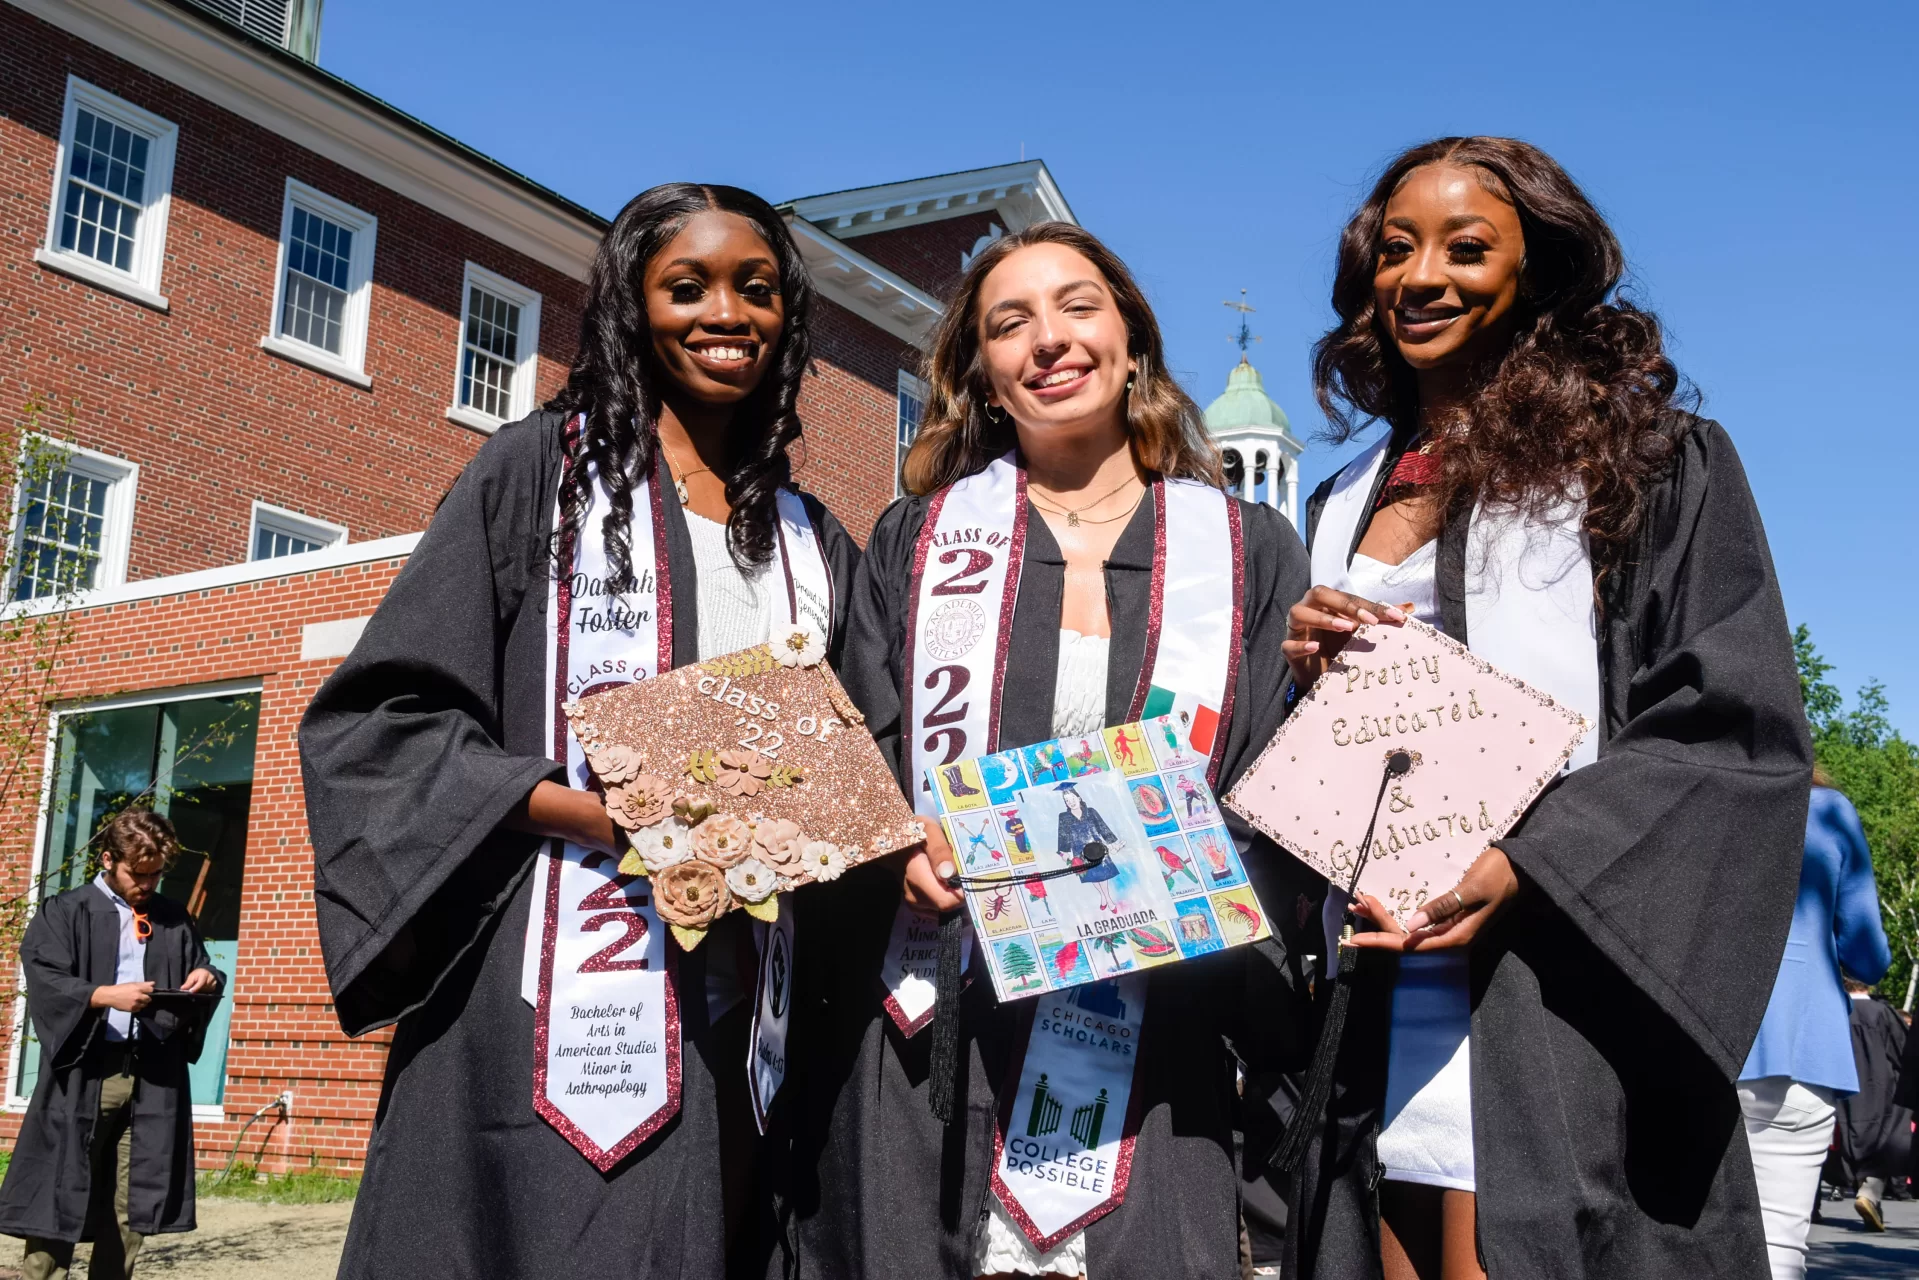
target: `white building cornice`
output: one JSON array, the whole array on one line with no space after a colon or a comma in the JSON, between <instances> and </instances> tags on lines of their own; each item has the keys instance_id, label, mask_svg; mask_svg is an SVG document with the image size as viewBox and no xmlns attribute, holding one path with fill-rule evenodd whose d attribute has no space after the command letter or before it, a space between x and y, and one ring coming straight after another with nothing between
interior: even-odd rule
<instances>
[{"instance_id":1,"label":"white building cornice","mask_svg":"<svg viewBox=\"0 0 1919 1280\"><path fill-rule=\"evenodd\" d=\"M992 212L1008 230L1017 232L1036 222L1054 220L1076 223L1076 218L1042 160L1034 160L790 200L783 207L840 240L977 212Z\"/></svg>"},{"instance_id":2,"label":"white building cornice","mask_svg":"<svg viewBox=\"0 0 1919 1280\"><path fill-rule=\"evenodd\" d=\"M217 19L156 0L6 0L10 4L574 279L583 280L606 225L596 216L332 76L226 29Z\"/></svg>"},{"instance_id":3,"label":"white building cornice","mask_svg":"<svg viewBox=\"0 0 1919 1280\"><path fill-rule=\"evenodd\" d=\"M897 338L924 349L944 308L936 298L871 260L802 217L789 213L786 220L820 294Z\"/></svg>"},{"instance_id":4,"label":"white building cornice","mask_svg":"<svg viewBox=\"0 0 1919 1280\"><path fill-rule=\"evenodd\" d=\"M5 608L6 617L27 617L65 612L75 615L81 611L295 577L367 563L405 558L413 552L423 534L415 532L293 555L139 580L76 594L8 604Z\"/></svg>"}]
</instances>

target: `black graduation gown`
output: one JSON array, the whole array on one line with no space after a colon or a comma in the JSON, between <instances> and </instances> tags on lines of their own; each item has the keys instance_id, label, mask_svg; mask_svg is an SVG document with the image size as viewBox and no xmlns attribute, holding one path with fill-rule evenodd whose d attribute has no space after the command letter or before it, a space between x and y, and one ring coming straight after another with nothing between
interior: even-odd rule
<instances>
[{"instance_id":1,"label":"black graduation gown","mask_svg":"<svg viewBox=\"0 0 1919 1280\"><path fill-rule=\"evenodd\" d=\"M1851 1039L1860 1088L1838 1102L1838 1139L1834 1154L1847 1186L1866 1176L1902 1178L1910 1158L1912 1111L1901 1102L1901 1065L1909 1043L1909 1031L1892 1006L1879 998L1849 998Z\"/></svg>"},{"instance_id":2,"label":"black graduation gown","mask_svg":"<svg viewBox=\"0 0 1919 1280\"><path fill-rule=\"evenodd\" d=\"M545 740L548 548L562 463L562 417L544 412L501 430L463 471L349 657L318 692L300 728L320 934L339 1019L350 1036L397 1023L362 1184L341 1265L341 1276L543 1276L557 1267L605 1276L714 1277L725 1271L715 1078L744 1077L745 1043L709 1034L703 989L707 953L734 940L720 936L681 959L683 1078L680 1114L604 1176L532 1109L533 1013L519 992L534 857L545 842L500 825L539 780L563 778ZM670 500L664 503L675 665L697 660L697 582L684 513ZM836 640L859 552L837 521L813 498L805 499L835 583Z\"/></svg>"},{"instance_id":3,"label":"black graduation gown","mask_svg":"<svg viewBox=\"0 0 1919 1280\"><path fill-rule=\"evenodd\" d=\"M1731 441L1718 423L1674 416L1668 429L1684 432L1672 471L1649 492L1649 515L1621 567L1602 577L1600 759L1553 784L1501 845L1521 878L1522 895L1471 947L1471 1076L1480 1252L1493 1277L1767 1277L1770 1273L1735 1082L1764 1012L1796 899L1812 754L1785 616L1758 512ZM1339 1279L1380 1276L1374 1140L1384 1099L1393 957L1364 951L1329 1108L1294 1188L1287 1275ZM1436 561L1442 628L1464 643L1467 517L1463 511L1445 524ZM1311 532L1332 488L1327 481L1308 503ZM1403 437L1379 471L1389 476Z\"/></svg>"},{"instance_id":4,"label":"black graduation gown","mask_svg":"<svg viewBox=\"0 0 1919 1280\"><path fill-rule=\"evenodd\" d=\"M874 866L850 873L835 885L798 895L791 1093L791 1163L779 1197L784 1233L768 1274L824 1280L969 1278L988 1203L998 1089L1013 1068L1012 1041L1032 1002L1000 1006L983 976L965 989L959 1022L963 1113L945 1127L930 1113L927 1083L932 1028L906 1040L882 1007L881 962L901 894L897 870ZM1232 1130L1235 1108L1233 1064L1221 1035L1232 1032L1242 1053L1263 1058L1265 1037L1284 1031L1277 1018L1244 1027L1250 987L1287 983L1282 947L1238 948L1150 972L1139 1077L1146 1105L1125 1201L1088 1229L1088 1266L1099 1280L1221 1276L1235 1273L1238 1225ZM1310 570L1292 525L1271 508L1242 505L1245 562L1242 651L1221 776L1230 784L1268 742L1284 714L1288 670L1281 652L1286 610L1305 590ZM925 498L898 501L884 514L870 541L853 598L843 679L888 760L900 768L902 644L910 621L909 564L927 511ZM1040 514L1031 509L1001 704L1000 750L1051 738L1064 569L1064 558ZM1153 539L1152 499L1131 518L1105 567L1111 629L1106 722L1125 722L1145 653ZM1299 884L1279 885L1271 877L1287 860L1243 826L1234 826L1250 875L1275 928L1294 923Z\"/></svg>"},{"instance_id":5,"label":"black graduation gown","mask_svg":"<svg viewBox=\"0 0 1919 1280\"><path fill-rule=\"evenodd\" d=\"M76 1242L94 1239L86 1219L91 1186L90 1139L98 1115L101 1076L83 1065L89 1050L104 1042L107 1010L88 1006L94 988L117 983L120 923L116 906L92 882L47 899L29 924L20 949L29 1011L40 1046L39 1074L0 1193L0 1233ZM193 1230L196 1225L189 1066L200 1057L209 1015L182 1016L151 1008L134 1016L138 1022L128 1215L129 1227L144 1235ZM215 990L223 990L227 976L212 965L195 922L180 904L156 895L143 908L154 928L145 948L145 979L161 990L176 990L195 968L216 974Z\"/></svg>"}]
</instances>

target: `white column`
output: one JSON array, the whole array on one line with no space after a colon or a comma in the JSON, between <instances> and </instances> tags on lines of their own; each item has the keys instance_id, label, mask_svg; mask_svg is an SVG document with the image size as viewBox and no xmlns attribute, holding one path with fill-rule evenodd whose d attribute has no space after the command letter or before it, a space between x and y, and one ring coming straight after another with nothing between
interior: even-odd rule
<instances>
[{"instance_id":1,"label":"white column","mask_svg":"<svg viewBox=\"0 0 1919 1280\"><path fill-rule=\"evenodd\" d=\"M1298 498L1298 467L1297 458L1288 460L1287 473L1287 494L1284 512L1303 539L1304 531L1300 528Z\"/></svg>"}]
</instances>

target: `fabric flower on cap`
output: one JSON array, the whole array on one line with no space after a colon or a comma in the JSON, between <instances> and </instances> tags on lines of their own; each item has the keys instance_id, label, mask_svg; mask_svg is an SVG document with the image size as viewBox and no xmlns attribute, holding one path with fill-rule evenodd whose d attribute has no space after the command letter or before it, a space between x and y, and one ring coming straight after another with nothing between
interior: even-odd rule
<instances>
[{"instance_id":1,"label":"fabric flower on cap","mask_svg":"<svg viewBox=\"0 0 1919 1280\"><path fill-rule=\"evenodd\" d=\"M674 796L673 784L656 775L639 774L624 786L609 786L605 791L607 809L614 822L630 832L658 823L672 811Z\"/></svg>"},{"instance_id":2,"label":"fabric flower on cap","mask_svg":"<svg viewBox=\"0 0 1919 1280\"><path fill-rule=\"evenodd\" d=\"M630 836L631 843L642 861L648 874L653 875L693 857L691 831L676 819L668 819L655 825L640 829Z\"/></svg>"},{"instance_id":3,"label":"fabric flower on cap","mask_svg":"<svg viewBox=\"0 0 1919 1280\"><path fill-rule=\"evenodd\" d=\"M692 929L703 929L717 920L731 901L726 882L720 870L698 861L686 861L667 868L653 879L654 901L659 914L670 924Z\"/></svg>"},{"instance_id":4,"label":"fabric flower on cap","mask_svg":"<svg viewBox=\"0 0 1919 1280\"><path fill-rule=\"evenodd\" d=\"M752 833L744 822L731 814L720 813L710 817L693 829L692 836L693 852L697 858L722 870L733 867L749 855L752 847Z\"/></svg>"},{"instance_id":5,"label":"fabric flower on cap","mask_svg":"<svg viewBox=\"0 0 1919 1280\"><path fill-rule=\"evenodd\" d=\"M818 664L826 654L826 638L816 629L806 624L799 624L785 635L770 642L770 647L779 663L785 667L811 667Z\"/></svg>"},{"instance_id":6,"label":"fabric flower on cap","mask_svg":"<svg viewBox=\"0 0 1919 1280\"><path fill-rule=\"evenodd\" d=\"M641 774L644 763L640 752L629 746L618 744L603 745L595 743L595 748L587 751L588 762L595 776L609 786L622 785L632 781Z\"/></svg>"},{"instance_id":7,"label":"fabric flower on cap","mask_svg":"<svg viewBox=\"0 0 1919 1280\"><path fill-rule=\"evenodd\" d=\"M731 795L749 797L757 794L766 780L772 776L773 762L760 753L749 749L730 749L719 752L717 784Z\"/></svg>"},{"instance_id":8,"label":"fabric flower on cap","mask_svg":"<svg viewBox=\"0 0 1919 1280\"><path fill-rule=\"evenodd\" d=\"M724 877L727 885L737 897L746 903L759 903L777 890L777 877L771 868L756 858L748 857L726 871Z\"/></svg>"},{"instance_id":9,"label":"fabric flower on cap","mask_svg":"<svg viewBox=\"0 0 1919 1280\"><path fill-rule=\"evenodd\" d=\"M787 819L763 819L753 827L754 854L781 876L789 878L797 876L802 869L806 837L797 823Z\"/></svg>"},{"instance_id":10,"label":"fabric flower on cap","mask_svg":"<svg viewBox=\"0 0 1919 1280\"><path fill-rule=\"evenodd\" d=\"M836 879L847 869L848 863L842 851L830 841L814 840L806 844L802 857L802 864L815 882L829 882Z\"/></svg>"}]
</instances>

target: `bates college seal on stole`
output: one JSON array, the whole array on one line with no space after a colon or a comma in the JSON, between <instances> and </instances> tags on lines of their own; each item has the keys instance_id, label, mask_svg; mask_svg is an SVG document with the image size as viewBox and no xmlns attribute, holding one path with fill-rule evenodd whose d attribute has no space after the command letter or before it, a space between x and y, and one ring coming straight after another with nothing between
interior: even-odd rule
<instances>
[{"instance_id":1,"label":"bates college seal on stole","mask_svg":"<svg viewBox=\"0 0 1919 1280\"><path fill-rule=\"evenodd\" d=\"M986 615L980 605L969 599L953 599L944 602L932 611L926 622L923 642L929 654L942 661L951 661L962 657L973 649L986 629Z\"/></svg>"}]
</instances>

